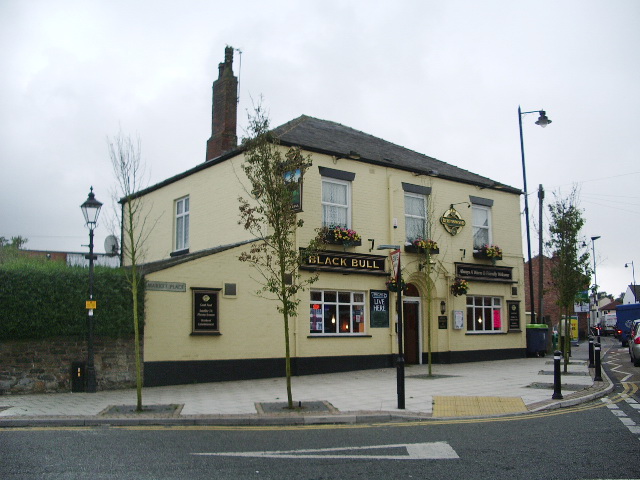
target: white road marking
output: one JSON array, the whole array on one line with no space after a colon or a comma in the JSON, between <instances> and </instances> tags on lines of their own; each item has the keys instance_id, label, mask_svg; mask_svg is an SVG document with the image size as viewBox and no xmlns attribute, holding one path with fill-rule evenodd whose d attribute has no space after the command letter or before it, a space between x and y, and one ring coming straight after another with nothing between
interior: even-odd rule
<instances>
[{"instance_id":1,"label":"white road marking","mask_svg":"<svg viewBox=\"0 0 640 480\"><path fill-rule=\"evenodd\" d=\"M286 451L240 452L202 453L193 453L193 455L214 456L253 457L268 458L305 459L355 459L378 460L425 460L448 459L460 459L453 448L446 442L433 442L429 443L383 445L373 446L294 450ZM354 455L348 453L350 452L376 449L399 449L398 455Z\"/></svg>"}]
</instances>

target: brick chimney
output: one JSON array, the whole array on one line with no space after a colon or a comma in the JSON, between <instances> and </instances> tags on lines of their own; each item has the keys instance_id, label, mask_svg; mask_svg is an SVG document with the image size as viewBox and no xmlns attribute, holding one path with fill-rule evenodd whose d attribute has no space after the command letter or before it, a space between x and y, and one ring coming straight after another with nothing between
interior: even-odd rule
<instances>
[{"instance_id":1,"label":"brick chimney","mask_svg":"<svg viewBox=\"0 0 640 480\"><path fill-rule=\"evenodd\" d=\"M225 58L224 62L219 64L219 76L217 80L213 82L212 119L212 133L211 137L207 142L206 160L210 160L218 157L236 148L237 144L236 126L237 122L237 90L238 80L233 74L232 66L233 60L233 47L227 46L225 49Z\"/></svg>"}]
</instances>

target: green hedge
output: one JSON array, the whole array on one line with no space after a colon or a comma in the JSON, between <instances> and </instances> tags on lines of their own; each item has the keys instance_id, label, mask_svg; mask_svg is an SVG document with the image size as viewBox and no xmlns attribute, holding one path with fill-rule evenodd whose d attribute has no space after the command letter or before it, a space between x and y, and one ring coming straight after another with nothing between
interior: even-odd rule
<instances>
[{"instance_id":1,"label":"green hedge","mask_svg":"<svg viewBox=\"0 0 640 480\"><path fill-rule=\"evenodd\" d=\"M37 339L60 336L87 335L87 312L84 304L89 298L89 269L80 267L70 267L56 262L38 263L25 262L17 264L0 264L0 340ZM119 337L133 335L132 299L124 270L102 267L96 267L94 271L94 298L97 302L97 308L94 312L95 324L95 334L100 336ZM140 301L141 311L144 302ZM145 298L142 291L140 298Z\"/></svg>"}]
</instances>

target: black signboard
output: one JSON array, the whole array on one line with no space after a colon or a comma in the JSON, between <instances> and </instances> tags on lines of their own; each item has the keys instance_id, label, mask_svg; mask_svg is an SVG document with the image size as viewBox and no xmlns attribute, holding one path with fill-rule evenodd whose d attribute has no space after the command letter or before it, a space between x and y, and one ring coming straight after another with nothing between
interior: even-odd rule
<instances>
[{"instance_id":1,"label":"black signboard","mask_svg":"<svg viewBox=\"0 0 640 480\"><path fill-rule=\"evenodd\" d=\"M456 276L469 280L493 282L513 283L512 267L491 266L461 263L456 263Z\"/></svg>"},{"instance_id":2,"label":"black signboard","mask_svg":"<svg viewBox=\"0 0 640 480\"><path fill-rule=\"evenodd\" d=\"M345 252L322 251L310 256L306 260L305 265L299 267L304 270L323 271L330 271L340 273L362 273L386 276L385 265L386 256L359 254L353 254Z\"/></svg>"},{"instance_id":3,"label":"black signboard","mask_svg":"<svg viewBox=\"0 0 640 480\"><path fill-rule=\"evenodd\" d=\"M509 331L521 331L520 322L520 301L507 301L509 327Z\"/></svg>"},{"instance_id":4,"label":"black signboard","mask_svg":"<svg viewBox=\"0 0 640 480\"><path fill-rule=\"evenodd\" d=\"M446 315L442 315L438 316L438 328L441 329L447 329L448 327L448 316Z\"/></svg>"},{"instance_id":5,"label":"black signboard","mask_svg":"<svg viewBox=\"0 0 640 480\"><path fill-rule=\"evenodd\" d=\"M194 333L215 333L219 332L218 303L218 294L221 289L203 288L192 288L193 302L193 329Z\"/></svg>"},{"instance_id":6,"label":"black signboard","mask_svg":"<svg viewBox=\"0 0 640 480\"><path fill-rule=\"evenodd\" d=\"M371 328L389 328L389 292L386 290L370 290L370 324Z\"/></svg>"}]
</instances>

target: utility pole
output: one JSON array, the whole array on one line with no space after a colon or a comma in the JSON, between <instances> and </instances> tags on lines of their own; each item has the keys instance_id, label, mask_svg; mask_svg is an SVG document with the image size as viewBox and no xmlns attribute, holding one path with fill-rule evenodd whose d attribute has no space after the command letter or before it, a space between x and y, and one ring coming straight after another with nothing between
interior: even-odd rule
<instances>
[{"instance_id":1,"label":"utility pole","mask_svg":"<svg viewBox=\"0 0 640 480\"><path fill-rule=\"evenodd\" d=\"M540 184L538 192L539 206L539 268L538 291L538 298L539 302L538 309L538 313L539 323L544 323L543 292L544 285L543 281L544 277L544 266L543 243L543 206L545 194L542 184Z\"/></svg>"}]
</instances>

